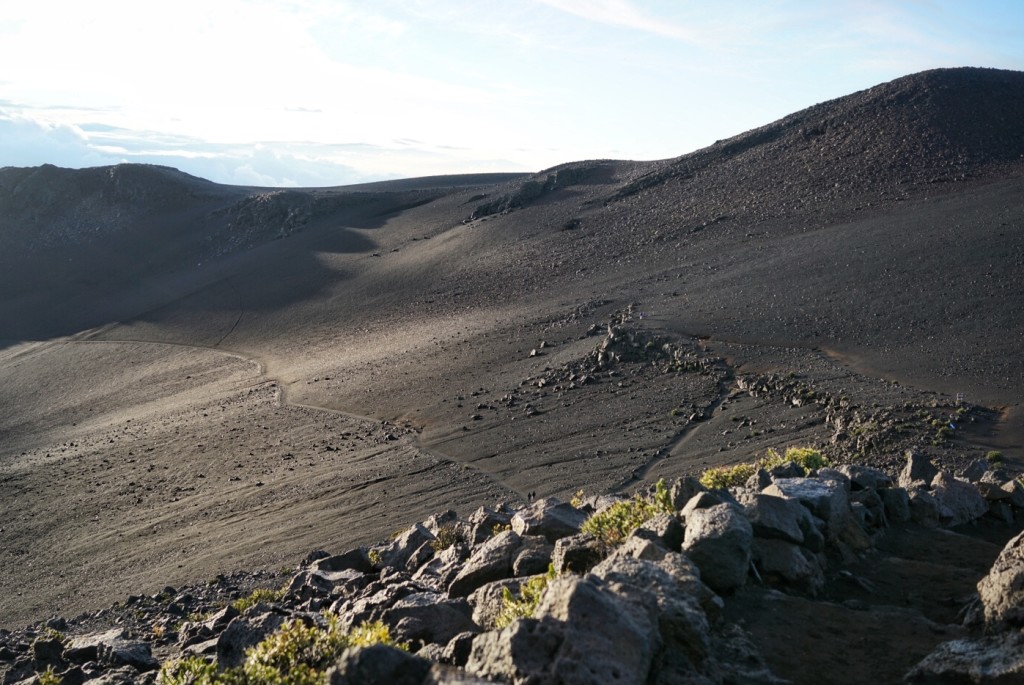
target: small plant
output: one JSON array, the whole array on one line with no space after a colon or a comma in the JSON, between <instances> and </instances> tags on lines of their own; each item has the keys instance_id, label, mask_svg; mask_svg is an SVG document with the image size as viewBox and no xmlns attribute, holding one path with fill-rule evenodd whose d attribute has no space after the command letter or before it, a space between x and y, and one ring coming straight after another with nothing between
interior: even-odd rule
<instances>
[{"instance_id":1,"label":"small plant","mask_svg":"<svg viewBox=\"0 0 1024 685\"><path fill-rule=\"evenodd\" d=\"M61 676L56 673L52 665L51 665L43 672L38 674L37 681L39 685L61 685L63 680Z\"/></svg>"},{"instance_id":2,"label":"small plant","mask_svg":"<svg viewBox=\"0 0 1024 685\"><path fill-rule=\"evenodd\" d=\"M570 505L578 509L583 507L586 498L585 493L583 489L578 489L574 494L570 501Z\"/></svg>"},{"instance_id":3,"label":"small plant","mask_svg":"<svg viewBox=\"0 0 1024 685\"><path fill-rule=\"evenodd\" d=\"M67 642L67 636L63 633L53 628L47 627L38 639L55 640L62 643Z\"/></svg>"},{"instance_id":4,"label":"small plant","mask_svg":"<svg viewBox=\"0 0 1024 685\"><path fill-rule=\"evenodd\" d=\"M274 590L260 588L255 590L248 596L234 601L231 606L241 613L253 606L262 602L273 603L281 601L285 594L284 589Z\"/></svg>"},{"instance_id":5,"label":"small plant","mask_svg":"<svg viewBox=\"0 0 1024 685\"><path fill-rule=\"evenodd\" d=\"M659 513L673 513L671 498L663 479L656 484L655 493L651 498L637 494L631 500L618 501L587 519L581 527L581 532L592 535L606 545L611 546L619 544L635 530Z\"/></svg>"},{"instance_id":6,"label":"small plant","mask_svg":"<svg viewBox=\"0 0 1024 685\"><path fill-rule=\"evenodd\" d=\"M223 683L227 684L227 680L220 679L217 666L198 656L193 656L176 661L166 663L162 666L159 677L159 682L163 685L209 685Z\"/></svg>"},{"instance_id":7,"label":"small plant","mask_svg":"<svg viewBox=\"0 0 1024 685\"><path fill-rule=\"evenodd\" d=\"M1004 455L999 451L993 450L987 452L985 456L986 460L991 464L998 464L1004 462Z\"/></svg>"},{"instance_id":8,"label":"small plant","mask_svg":"<svg viewBox=\"0 0 1024 685\"><path fill-rule=\"evenodd\" d=\"M532 617L550 581L556 577L553 565L549 565L547 573L529 579L521 588L517 598L507 587L503 587L502 607L494 622L494 627L500 629L505 628L519 618L527 618Z\"/></svg>"},{"instance_id":9,"label":"small plant","mask_svg":"<svg viewBox=\"0 0 1024 685\"><path fill-rule=\"evenodd\" d=\"M394 642L387 626L379 622L362 624L346 634L340 631L338 616L328 615L325 628L307 624L299 620L288 622L282 628L247 652L242 666L221 671L216 666L199 657L191 657L164 665L160 674L160 682L164 685L324 685L326 672L348 647L384 644L408 650L408 644Z\"/></svg>"},{"instance_id":10,"label":"small plant","mask_svg":"<svg viewBox=\"0 0 1024 685\"><path fill-rule=\"evenodd\" d=\"M742 463L729 467L718 467L707 469L700 475L699 482L708 489L722 489L741 486L757 471L757 465L750 463Z\"/></svg>"},{"instance_id":11,"label":"small plant","mask_svg":"<svg viewBox=\"0 0 1024 685\"><path fill-rule=\"evenodd\" d=\"M381 554L378 550L372 549L367 552L368 559L372 567L377 568L382 565L383 561Z\"/></svg>"},{"instance_id":12,"label":"small plant","mask_svg":"<svg viewBox=\"0 0 1024 685\"><path fill-rule=\"evenodd\" d=\"M447 549L457 544L466 544L467 540L461 528L454 524L447 524L439 528L437 536L430 543L431 548L437 552Z\"/></svg>"},{"instance_id":13,"label":"small plant","mask_svg":"<svg viewBox=\"0 0 1024 685\"><path fill-rule=\"evenodd\" d=\"M511 529L511 524L495 524L492 528L492 536L495 536L503 532L510 531Z\"/></svg>"}]
</instances>

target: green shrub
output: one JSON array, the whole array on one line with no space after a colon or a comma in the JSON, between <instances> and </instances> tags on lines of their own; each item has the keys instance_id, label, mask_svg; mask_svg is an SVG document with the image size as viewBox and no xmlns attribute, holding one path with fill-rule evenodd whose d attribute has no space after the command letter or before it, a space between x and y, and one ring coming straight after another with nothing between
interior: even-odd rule
<instances>
[{"instance_id":1,"label":"green shrub","mask_svg":"<svg viewBox=\"0 0 1024 685\"><path fill-rule=\"evenodd\" d=\"M219 671L216 666L199 657L191 657L164 665L160 674L160 682L164 685L324 685L326 670L331 667L348 647L384 644L407 650L407 645L394 642L387 627L379 622L363 624L347 634L340 631L338 618L332 615L327 617L327 627L308 626L299 619L286 623L282 628L247 652L243 666Z\"/></svg>"},{"instance_id":2,"label":"green shrub","mask_svg":"<svg viewBox=\"0 0 1024 685\"><path fill-rule=\"evenodd\" d=\"M742 463L729 467L719 467L707 469L700 475L699 482L708 489L722 489L741 486L757 471L757 465L749 463Z\"/></svg>"},{"instance_id":3,"label":"green shrub","mask_svg":"<svg viewBox=\"0 0 1024 685\"><path fill-rule=\"evenodd\" d=\"M756 465L768 471L787 462L793 462L808 471L820 469L831 465L830 461L816 449L805 447L790 447L786 449L785 454L780 456L776 450L769 449L765 457L759 460Z\"/></svg>"},{"instance_id":4,"label":"green shrub","mask_svg":"<svg viewBox=\"0 0 1024 685\"><path fill-rule=\"evenodd\" d=\"M1004 455L999 451L993 450L986 453L986 460L991 464L996 464L1004 462Z\"/></svg>"},{"instance_id":5,"label":"green shrub","mask_svg":"<svg viewBox=\"0 0 1024 685\"><path fill-rule=\"evenodd\" d=\"M637 494L632 499L617 502L588 518L581 527L581 532L590 534L608 546L617 545L636 529L659 513L673 513L671 498L663 479L656 484L655 494L651 498Z\"/></svg>"},{"instance_id":6,"label":"green shrub","mask_svg":"<svg viewBox=\"0 0 1024 685\"><path fill-rule=\"evenodd\" d=\"M507 587L503 588L502 607L494 622L494 627L500 629L506 627L519 618L527 618L532 617L549 582L557 576L553 567L549 565L547 573L529 579L521 588L517 598Z\"/></svg>"},{"instance_id":7,"label":"green shrub","mask_svg":"<svg viewBox=\"0 0 1024 685\"><path fill-rule=\"evenodd\" d=\"M382 556L380 552L375 549L370 549L367 554L368 559L372 567L376 568L381 566L383 562Z\"/></svg>"},{"instance_id":8,"label":"green shrub","mask_svg":"<svg viewBox=\"0 0 1024 685\"><path fill-rule=\"evenodd\" d=\"M447 524L439 528L437 536L430 543L431 548L436 552L438 552L449 548L456 544L460 543L465 544L467 541L461 529L457 526L453 524Z\"/></svg>"},{"instance_id":9,"label":"green shrub","mask_svg":"<svg viewBox=\"0 0 1024 685\"><path fill-rule=\"evenodd\" d=\"M275 590L261 588L253 591L249 596L236 600L230 605L240 613L261 602L272 603L278 602L282 600L285 594L285 589Z\"/></svg>"},{"instance_id":10,"label":"green shrub","mask_svg":"<svg viewBox=\"0 0 1024 685\"><path fill-rule=\"evenodd\" d=\"M816 449L804 447L789 447L782 456L775 449L768 449L765 457L758 460L754 463L741 463L733 466L712 468L704 471L700 477L700 483L710 489L720 489L743 486L749 478L757 472L758 468L770 470L789 462L794 462L806 471L817 470L831 465L831 461Z\"/></svg>"}]
</instances>

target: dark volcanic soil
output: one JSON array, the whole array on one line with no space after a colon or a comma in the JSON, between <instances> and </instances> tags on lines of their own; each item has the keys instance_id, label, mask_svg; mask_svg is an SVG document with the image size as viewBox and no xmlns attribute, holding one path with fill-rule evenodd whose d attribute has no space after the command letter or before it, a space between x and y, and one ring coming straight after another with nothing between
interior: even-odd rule
<instances>
[{"instance_id":1,"label":"dark volcanic soil","mask_svg":"<svg viewBox=\"0 0 1024 685\"><path fill-rule=\"evenodd\" d=\"M942 70L909 77L815 107L692 154L658 163L580 162L526 177L487 175L302 191L225 188L169 170L128 166L86 171L0 169L0 585L0 626L14 626L59 612L66 615L240 567L289 565L315 547L338 548L379 538L430 512L539 495L618 489L756 457L768 448L813 443L839 459L891 465L912 445L954 466L998 448L1014 466L1024 457L1020 391L1024 374L1024 74L990 70ZM635 337L614 365L595 362L611 323ZM962 419L952 436L935 434L954 415ZM676 351L692 364L670 363Z\"/></svg>"}]
</instances>

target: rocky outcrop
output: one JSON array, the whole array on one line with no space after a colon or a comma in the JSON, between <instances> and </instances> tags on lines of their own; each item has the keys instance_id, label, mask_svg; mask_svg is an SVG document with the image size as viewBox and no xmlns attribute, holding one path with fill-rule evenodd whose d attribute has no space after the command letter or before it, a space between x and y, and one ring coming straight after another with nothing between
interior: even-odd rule
<instances>
[{"instance_id":1,"label":"rocky outcrop","mask_svg":"<svg viewBox=\"0 0 1024 685\"><path fill-rule=\"evenodd\" d=\"M448 683L780 683L741 626L725 621L727 602L747 586L764 586L809 599L821 594L839 564L863 558L892 522L924 516L934 525L966 522L992 513L992 503L1017 510L1012 498L1020 483L990 469L971 480L957 478L912 454L900 488L883 471L851 466L797 477L787 468L765 471L767 484L707 492L691 478L669 485L662 511L612 543L580 530L585 519L628 504L621 498L594 498L584 511L549 497L519 508L480 509L462 521L451 511L414 524L386 543L333 555L320 551L310 554L279 592L265 592L235 606L226 603L240 592L216 584L130 600L119 615L129 628L80 630L76 622L55 621L52 625L73 631L73 638L39 629L20 635L0 633L0 682L8 685L50 668L71 683L103 676L109 682L152 682L159 664L153 653L197 657L228 669L244 664L249 650L290 625L320 630L330 623L347 632L375 624L406 648L383 645L353 647L333 658L327 682ZM1015 682L1022 672L1020 629L1024 624L1024 537L1021 533L1008 544L978 588L980 612L990 636L965 636L941 645L907 675L907 682ZM147 617L132 630L131 618Z\"/></svg>"}]
</instances>

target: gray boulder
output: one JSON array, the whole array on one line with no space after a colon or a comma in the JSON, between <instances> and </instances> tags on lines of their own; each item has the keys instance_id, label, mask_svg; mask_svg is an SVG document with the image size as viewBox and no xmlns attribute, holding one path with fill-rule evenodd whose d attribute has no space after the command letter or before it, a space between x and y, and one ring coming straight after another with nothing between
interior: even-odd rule
<instances>
[{"instance_id":1,"label":"gray boulder","mask_svg":"<svg viewBox=\"0 0 1024 685\"><path fill-rule=\"evenodd\" d=\"M504 607L504 593L507 588L514 596L518 595L523 584L529 579L518 577L499 580L488 583L478 588L467 598L469 605L473 608L472 619L477 625L489 630L495 626L495 622Z\"/></svg>"},{"instance_id":2,"label":"gray boulder","mask_svg":"<svg viewBox=\"0 0 1024 685\"><path fill-rule=\"evenodd\" d=\"M816 557L793 544L776 539L754 538L752 548L752 557L755 566L766 583L795 589L812 596L816 595L823 589L825 580L823 570Z\"/></svg>"},{"instance_id":3,"label":"gray boulder","mask_svg":"<svg viewBox=\"0 0 1024 685\"><path fill-rule=\"evenodd\" d=\"M559 539L555 544L551 562L555 572L560 574L568 572L575 573L584 573L601 561L605 554L605 549L600 541L588 534L579 534Z\"/></svg>"},{"instance_id":4,"label":"gray boulder","mask_svg":"<svg viewBox=\"0 0 1024 685\"><path fill-rule=\"evenodd\" d=\"M922 486L912 488L908 491L910 515L912 521L927 526L934 527L939 525L941 509L937 500L932 493Z\"/></svg>"},{"instance_id":5,"label":"gray boulder","mask_svg":"<svg viewBox=\"0 0 1024 685\"><path fill-rule=\"evenodd\" d=\"M355 548L342 554L321 558L313 562L309 567L311 571L317 571L334 572L346 570L352 570L368 573L373 572L373 566L365 549L361 548Z\"/></svg>"},{"instance_id":6,"label":"gray boulder","mask_svg":"<svg viewBox=\"0 0 1024 685\"><path fill-rule=\"evenodd\" d=\"M997 558L990 571L977 585L984 610L986 623L1024 627L1024 531L1009 541Z\"/></svg>"},{"instance_id":7,"label":"gray boulder","mask_svg":"<svg viewBox=\"0 0 1024 685\"><path fill-rule=\"evenodd\" d=\"M472 609L464 599L449 599L444 595L431 592L423 592L409 595L399 600L383 614L382 621L393 628L396 639L403 641L417 641L444 645L456 635L463 632L478 632L479 628L471 617Z\"/></svg>"},{"instance_id":8,"label":"gray boulder","mask_svg":"<svg viewBox=\"0 0 1024 685\"><path fill-rule=\"evenodd\" d=\"M105 632L89 634L72 638L65 648L64 653L64 658L73 663L85 663L91 661L99 661L102 648L124 638L124 629L117 628Z\"/></svg>"},{"instance_id":9,"label":"gray boulder","mask_svg":"<svg viewBox=\"0 0 1024 685\"><path fill-rule=\"evenodd\" d=\"M513 515L511 519L512 530L520 536L535 535L542 535L553 544L560 538L576 534L586 519L586 514L567 503L562 502L554 498L543 498L536 501L530 506L520 510Z\"/></svg>"},{"instance_id":10,"label":"gray boulder","mask_svg":"<svg viewBox=\"0 0 1024 685\"><path fill-rule=\"evenodd\" d=\"M434 554L430 544L436 537L422 524L416 523L396 538L388 545L377 550L380 555L382 565L413 572Z\"/></svg>"},{"instance_id":11,"label":"gray boulder","mask_svg":"<svg viewBox=\"0 0 1024 685\"><path fill-rule=\"evenodd\" d=\"M673 509L678 512L689 501L697 494L707 490L695 477L684 477L675 480L669 488L669 492L672 502Z\"/></svg>"},{"instance_id":12,"label":"gray boulder","mask_svg":"<svg viewBox=\"0 0 1024 685\"><path fill-rule=\"evenodd\" d=\"M1015 685L1024 682L1024 634L1017 632L1009 632L976 640L956 640L942 643L904 677L904 682L908 684L951 685Z\"/></svg>"},{"instance_id":13,"label":"gray boulder","mask_svg":"<svg viewBox=\"0 0 1024 685\"><path fill-rule=\"evenodd\" d=\"M382 683L393 685L422 685L431 667L430 662L399 649L384 645L375 645L370 647L350 648L345 651L335 666L327 672L326 680L331 685L376 685Z\"/></svg>"},{"instance_id":14,"label":"gray boulder","mask_svg":"<svg viewBox=\"0 0 1024 685\"><path fill-rule=\"evenodd\" d=\"M897 481L898 485L909 490L914 487L919 486L930 487L933 479L938 473L938 468L925 456L913 450L908 450L906 454L907 462L900 474Z\"/></svg>"},{"instance_id":15,"label":"gray boulder","mask_svg":"<svg viewBox=\"0 0 1024 685\"><path fill-rule=\"evenodd\" d=\"M894 487L880 490L879 494L883 502L885 515L887 520L898 523L911 521L911 513L909 496L907 490L901 487Z\"/></svg>"},{"instance_id":16,"label":"gray boulder","mask_svg":"<svg viewBox=\"0 0 1024 685\"><path fill-rule=\"evenodd\" d=\"M853 464L844 464L835 469L846 476L850 482L851 490L878 490L892 485L892 478L885 472L876 468Z\"/></svg>"},{"instance_id":17,"label":"gray boulder","mask_svg":"<svg viewBox=\"0 0 1024 685\"><path fill-rule=\"evenodd\" d=\"M1019 481L1015 479L1011 479L1003 484L1000 488L1008 493L1009 496L1007 500L1011 505L1020 509L1024 509L1024 485Z\"/></svg>"},{"instance_id":18,"label":"gray boulder","mask_svg":"<svg viewBox=\"0 0 1024 685\"><path fill-rule=\"evenodd\" d=\"M750 566L753 531L750 523L736 507L725 503L706 509L696 509L688 515L683 550L699 568L702 581L718 593L731 592L744 584Z\"/></svg>"},{"instance_id":19,"label":"gray boulder","mask_svg":"<svg viewBox=\"0 0 1024 685\"><path fill-rule=\"evenodd\" d=\"M987 461L980 459L976 459L964 469L963 477L970 482L976 482L980 480L988 470L988 465Z\"/></svg>"},{"instance_id":20,"label":"gray boulder","mask_svg":"<svg viewBox=\"0 0 1024 685\"><path fill-rule=\"evenodd\" d=\"M255 646L280 628L286 622L286 617L280 614L271 612L263 605L257 605L241 616L234 618L217 640L217 664L222 669L240 666L244 662L246 650Z\"/></svg>"},{"instance_id":21,"label":"gray boulder","mask_svg":"<svg viewBox=\"0 0 1024 685\"><path fill-rule=\"evenodd\" d=\"M509 679L517 683L562 683L566 685L590 685L598 683L646 683L654 658L661 645L657 630L658 613L656 601L650 593L635 589L619 595L603 589L597 580L569 577L553 580L537 609L537 619L520 619L505 629L482 634L474 640L466 670L474 675Z\"/></svg>"},{"instance_id":22,"label":"gray boulder","mask_svg":"<svg viewBox=\"0 0 1024 685\"><path fill-rule=\"evenodd\" d=\"M637 528L631 535L658 541L670 550L680 552L685 535L685 531L683 526L675 515L662 512L656 515Z\"/></svg>"},{"instance_id":23,"label":"gray boulder","mask_svg":"<svg viewBox=\"0 0 1024 685\"><path fill-rule=\"evenodd\" d=\"M829 540L835 539L843 528L849 515L849 494L844 482L833 479L801 478L786 478L775 480L762 494L785 498L797 501L808 509L813 515L826 522L826 534Z\"/></svg>"},{"instance_id":24,"label":"gray boulder","mask_svg":"<svg viewBox=\"0 0 1024 685\"><path fill-rule=\"evenodd\" d=\"M761 493L739 496L739 502L743 507L745 515L750 522L755 536L765 538L777 539L796 544L801 544L805 541L800 522L809 514L799 502L781 497Z\"/></svg>"},{"instance_id":25,"label":"gray boulder","mask_svg":"<svg viewBox=\"0 0 1024 685\"><path fill-rule=\"evenodd\" d=\"M521 544L520 535L513 531L504 531L485 542L476 549L448 587L448 594L454 597L466 596L479 587L489 582L511 577L513 556Z\"/></svg>"},{"instance_id":26,"label":"gray boulder","mask_svg":"<svg viewBox=\"0 0 1024 685\"><path fill-rule=\"evenodd\" d=\"M656 563L622 554L615 554L594 568L593 575L603 580L612 588L639 588L651 594L655 599L658 609L657 617L662 646L654 665L655 670L661 672L692 673L703 669L711 651L710 626L697 592L688 592L693 588L684 582L680 582L665 568Z\"/></svg>"},{"instance_id":27,"label":"gray boulder","mask_svg":"<svg viewBox=\"0 0 1024 685\"><path fill-rule=\"evenodd\" d=\"M932 480L932 492L939 505L940 511L940 520L944 525L954 526L973 521L988 512L988 504L975 485L955 478L948 471L940 471Z\"/></svg>"},{"instance_id":28,"label":"gray boulder","mask_svg":"<svg viewBox=\"0 0 1024 685\"><path fill-rule=\"evenodd\" d=\"M521 542L521 546L514 554L512 565L512 571L515 576L528 576L546 572L551 563L554 547L542 536L523 536Z\"/></svg>"},{"instance_id":29,"label":"gray boulder","mask_svg":"<svg viewBox=\"0 0 1024 685\"><path fill-rule=\"evenodd\" d=\"M436 553L432 559L418 569L412 576L412 580L426 587L440 591L445 591L462 569L462 562L468 558L469 552L463 545L455 545Z\"/></svg>"},{"instance_id":30,"label":"gray boulder","mask_svg":"<svg viewBox=\"0 0 1024 685\"><path fill-rule=\"evenodd\" d=\"M472 644L477 635L475 632L465 632L454 636L442 650L441 660L445 663L457 666L465 666L468 660L472 648Z\"/></svg>"}]
</instances>

